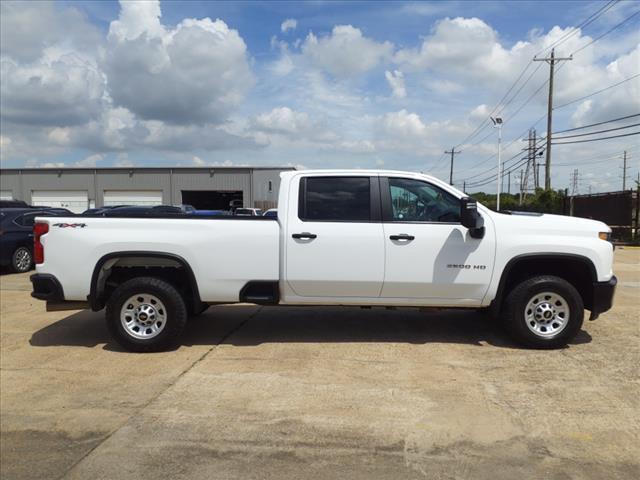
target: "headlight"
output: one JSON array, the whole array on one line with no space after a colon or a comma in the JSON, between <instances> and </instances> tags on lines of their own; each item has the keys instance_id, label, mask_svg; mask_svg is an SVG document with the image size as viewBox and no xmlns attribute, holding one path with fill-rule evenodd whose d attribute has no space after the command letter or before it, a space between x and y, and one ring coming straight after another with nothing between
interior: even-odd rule
<instances>
[{"instance_id":1,"label":"headlight","mask_svg":"<svg viewBox=\"0 0 640 480\"><path fill-rule=\"evenodd\" d=\"M598 235L601 240L610 241L611 241L611 232L599 232L599 234Z\"/></svg>"}]
</instances>

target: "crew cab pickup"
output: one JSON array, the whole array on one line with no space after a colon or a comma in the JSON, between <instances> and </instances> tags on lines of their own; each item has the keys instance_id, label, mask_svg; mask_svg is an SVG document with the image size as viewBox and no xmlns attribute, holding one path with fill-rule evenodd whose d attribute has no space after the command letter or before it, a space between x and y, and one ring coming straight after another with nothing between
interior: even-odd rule
<instances>
[{"instance_id":1,"label":"crew cab pickup","mask_svg":"<svg viewBox=\"0 0 640 480\"><path fill-rule=\"evenodd\" d=\"M329 170L282 172L277 219L257 216L188 216L121 218L78 216L36 219L34 253L37 273L32 276L33 297L47 301L48 309L106 308L106 319L110 332L120 344L133 351L163 350L176 343L189 315L197 315L210 305L246 302L268 305L337 305L483 309L498 317L512 336L524 346L555 349L568 343L581 329L585 309L590 310L591 320L611 308L617 280L612 271L613 246L608 240L611 229L601 222L564 216L493 212L444 182L422 174L391 171Z\"/></svg>"}]
</instances>

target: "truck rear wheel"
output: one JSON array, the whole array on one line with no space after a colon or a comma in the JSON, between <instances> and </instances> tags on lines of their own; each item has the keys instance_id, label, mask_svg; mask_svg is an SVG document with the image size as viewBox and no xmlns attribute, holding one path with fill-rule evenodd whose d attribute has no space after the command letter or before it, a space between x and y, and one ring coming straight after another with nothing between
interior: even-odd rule
<instances>
[{"instance_id":1,"label":"truck rear wheel","mask_svg":"<svg viewBox=\"0 0 640 480\"><path fill-rule=\"evenodd\" d=\"M187 311L184 300L180 294L171 284L154 277L139 277L127 281L122 284L114 291L106 305L106 318L108 329L118 343L128 350L138 352L148 352L165 350L176 344L183 330L187 320Z\"/></svg>"},{"instance_id":2,"label":"truck rear wheel","mask_svg":"<svg viewBox=\"0 0 640 480\"><path fill-rule=\"evenodd\" d=\"M507 296L502 313L502 321L506 329L517 342L532 348L550 349L563 347L579 332L582 326L584 317L584 308L582 298L576 289L564 279L554 276L537 276L528 279L517 285Z\"/></svg>"}]
</instances>

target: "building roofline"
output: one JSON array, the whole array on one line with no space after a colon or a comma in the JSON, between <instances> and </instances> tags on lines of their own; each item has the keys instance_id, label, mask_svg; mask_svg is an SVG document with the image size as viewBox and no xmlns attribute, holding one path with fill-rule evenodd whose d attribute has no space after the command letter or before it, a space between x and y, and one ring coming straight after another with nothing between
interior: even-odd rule
<instances>
[{"instance_id":1,"label":"building roofline","mask_svg":"<svg viewBox=\"0 0 640 480\"><path fill-rule=\"evenodd\" d=\"M71 171L76 172L85 171L89 172L98 171L147 171L151 170L196 171L227 170L285 170L287 171L296 170L295 166L178 166L174 167L160 166L133 166L129 167L28 167L0 168L0 172L17 172L21 171L32 172L36 172L45 171L50 172Z\"/></svg>"}]
</instances>

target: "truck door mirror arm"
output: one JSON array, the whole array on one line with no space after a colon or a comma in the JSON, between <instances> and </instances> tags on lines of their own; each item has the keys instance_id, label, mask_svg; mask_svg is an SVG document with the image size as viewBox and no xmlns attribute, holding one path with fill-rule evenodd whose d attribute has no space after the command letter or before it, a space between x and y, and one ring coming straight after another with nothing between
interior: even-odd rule
<instances>
[{"instance_id":1,"label":"truck door mirror arm","mask_svg":"<svg viewBox=\"0 0 640 480\"><path fill-rule=\"evenodd\" d=\"M485 231L483 218L477 210L477 202L473 199L469 197L465 197L461 199L460 206L460 214L461 224L469 230L471 237L476 238L483 238Z\"/></svg>"}]
</instances>

